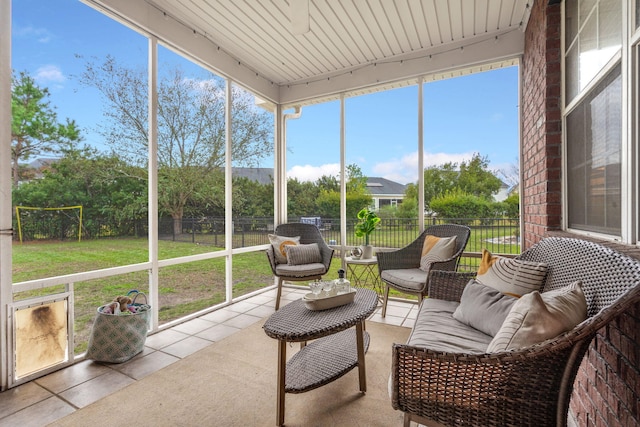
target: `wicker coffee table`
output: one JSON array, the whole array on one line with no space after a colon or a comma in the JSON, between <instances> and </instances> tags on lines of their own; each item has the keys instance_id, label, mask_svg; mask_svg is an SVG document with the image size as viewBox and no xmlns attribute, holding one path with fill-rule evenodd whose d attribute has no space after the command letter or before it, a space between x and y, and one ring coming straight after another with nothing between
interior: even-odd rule
<instances>
[{"instance_id":1,"label":"wicker coffee table","mask_svg":"<svg viewBox=\"0 0 640 427\"><path fill-rule=\"evenodd\" d=\"M285 393L302 393L327 384L344 375L357 365L359 369L359 384L361 392L366 392L365 356L369 343L369 335L364 329L364 321L375 311L378 300L376 292L370 289L358 289L353 303L321 311L313 311L306 308L302 299L288 304L270 316L263 326L265 333L270 337L278 340L278 372L276 425L284 425L285 403ZM286 342L300 342L304 343L309 340L315 340L308 345L304 345L287 363L286 358Z\"/></svg>"}]
</instances>

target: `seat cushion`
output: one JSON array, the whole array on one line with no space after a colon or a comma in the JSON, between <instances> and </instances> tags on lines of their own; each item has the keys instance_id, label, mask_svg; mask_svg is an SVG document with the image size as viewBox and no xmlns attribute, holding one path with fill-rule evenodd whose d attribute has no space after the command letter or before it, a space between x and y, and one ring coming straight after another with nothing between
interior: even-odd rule
<instances>
[{"instance_id":1,"label":"seat cushion","mask_svg":"<svg viewBox=\"0 0 640 427\"><path fill-rule=\"evenodd\" d=\"M456 302L425 298L422 303L418 315L407 344L436 351L459 353L478 354L486 353L486 349L491 341L492 337L453 318L453 314L459 304Z\"/></svg>"},{"instance_id":2,"label":"seat cushion","mask_svg":"<svg viewBox=\"0 0 640 427\"><path fill-rule=\"evenodd\" d=\"M326 272L326 268L324 264L320 263L310 263L312 264L296 265L280 264L276 265L276 275L283 277L294 277L299 278L324 274Z\"/></svg>"},{"instance_id":3,"label":"seat cushion","mask_svg":"<svg viewBox=\"0 0 640 427\"><path fill-rule=\"evenodd\" d=\"M428 273L418 268L410 268L408 269L397 269L385 270L381 273L381 277L385 282L389 283L399 290L404 290L415 293L420 292L423 290L426 284Z\"/></svg>"}]
</instances>

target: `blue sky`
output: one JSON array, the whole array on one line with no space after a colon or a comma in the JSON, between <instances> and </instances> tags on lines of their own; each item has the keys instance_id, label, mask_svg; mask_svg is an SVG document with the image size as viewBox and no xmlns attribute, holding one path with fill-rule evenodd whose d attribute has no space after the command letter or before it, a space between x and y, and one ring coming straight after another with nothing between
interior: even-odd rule
<instances>
[{"instance_id":1,"label":"blue sky","mask_svg":"<svg viewBox=\"0 0 640 427\"><path fill-rule=\"evenodd\" d=\"M51 104L55 106L60 120L74 119L84 132L86 143L103 148L95 129L102 119L102 106L96 100L97 94L91 89L79 86L75 77L83 72L85 61L75 56L104 58L108 53L127 65L146 67L147 42L145 38L76 0L12 0L12 68L16 71L26 71L51 92ZM518 71L516 66L504 69L429 83L424 88L425 166L468 160L476 151L487 158L491 169L512 173L518 157ZM417 178L417 88L414 86L346 99L346 116L347 164L358 164L366 176L380 176L403 183L414 182ZM287 163L289 175L302 180L314 180L324 174L337 175L339 168L339 101L303 107L301 118L288 121L287 135L289 144ZM187 63L165 50L164 59ZM265 167L272 166L272 159L261 163Z\"/></svg>"}]
</instances>

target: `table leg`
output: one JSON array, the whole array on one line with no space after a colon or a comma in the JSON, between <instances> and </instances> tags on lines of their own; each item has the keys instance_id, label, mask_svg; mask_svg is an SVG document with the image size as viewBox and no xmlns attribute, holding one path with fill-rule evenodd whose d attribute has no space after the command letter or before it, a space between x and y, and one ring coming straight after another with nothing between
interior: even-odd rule
<instances>
[{"instance_id":1,"label":"table leg","mask_svg":"<svg viewBox=\"0 0 640 427\"><path fill-rule=\"evenodd\" d=\"M356 324L356 339L358 360L359 380L360 391L364 393L367 389L366 380L365 358L364 341L364 325L365 321L364 320Z\"/></svg>"},{"instance_id":2,"label":"table leg","mask_svg":"<svg viewBox=\"0 0 640 427\"><path fill-rule=\"evenodd\" d=\"M278 340L278 369L277 376L278 374L277 385L277 404L276 425L281 427L284 423L285 407L285 401L286 357L286 341L282 340Z\"/></svg>"}]
</instances>

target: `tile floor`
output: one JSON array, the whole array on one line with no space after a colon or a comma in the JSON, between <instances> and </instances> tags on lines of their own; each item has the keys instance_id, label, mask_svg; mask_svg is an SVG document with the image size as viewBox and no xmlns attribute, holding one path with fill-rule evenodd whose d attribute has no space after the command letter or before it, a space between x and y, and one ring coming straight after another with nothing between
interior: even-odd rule
<instances>
[{"instance_id":1,"label":"tile floor","mask_svg":"<svg viewBox=\"0 0 640 427\"><path fill-rule=\"evenodd\" d=\"M258 321L274 312L276 291L273 289L149 336L143 352L125 363L112 365L105 365L86 360L27 383L0 393L0 426L40 427L63 417L102 398L175 362ZM386 318L380 317L380 306L368 320L407 327L413 326L417 313L417 304L408 302L389 301ZM309 290L305 287L293 286L283 288L281 305L300 298Z\"/></svg>"}]
</instances>

